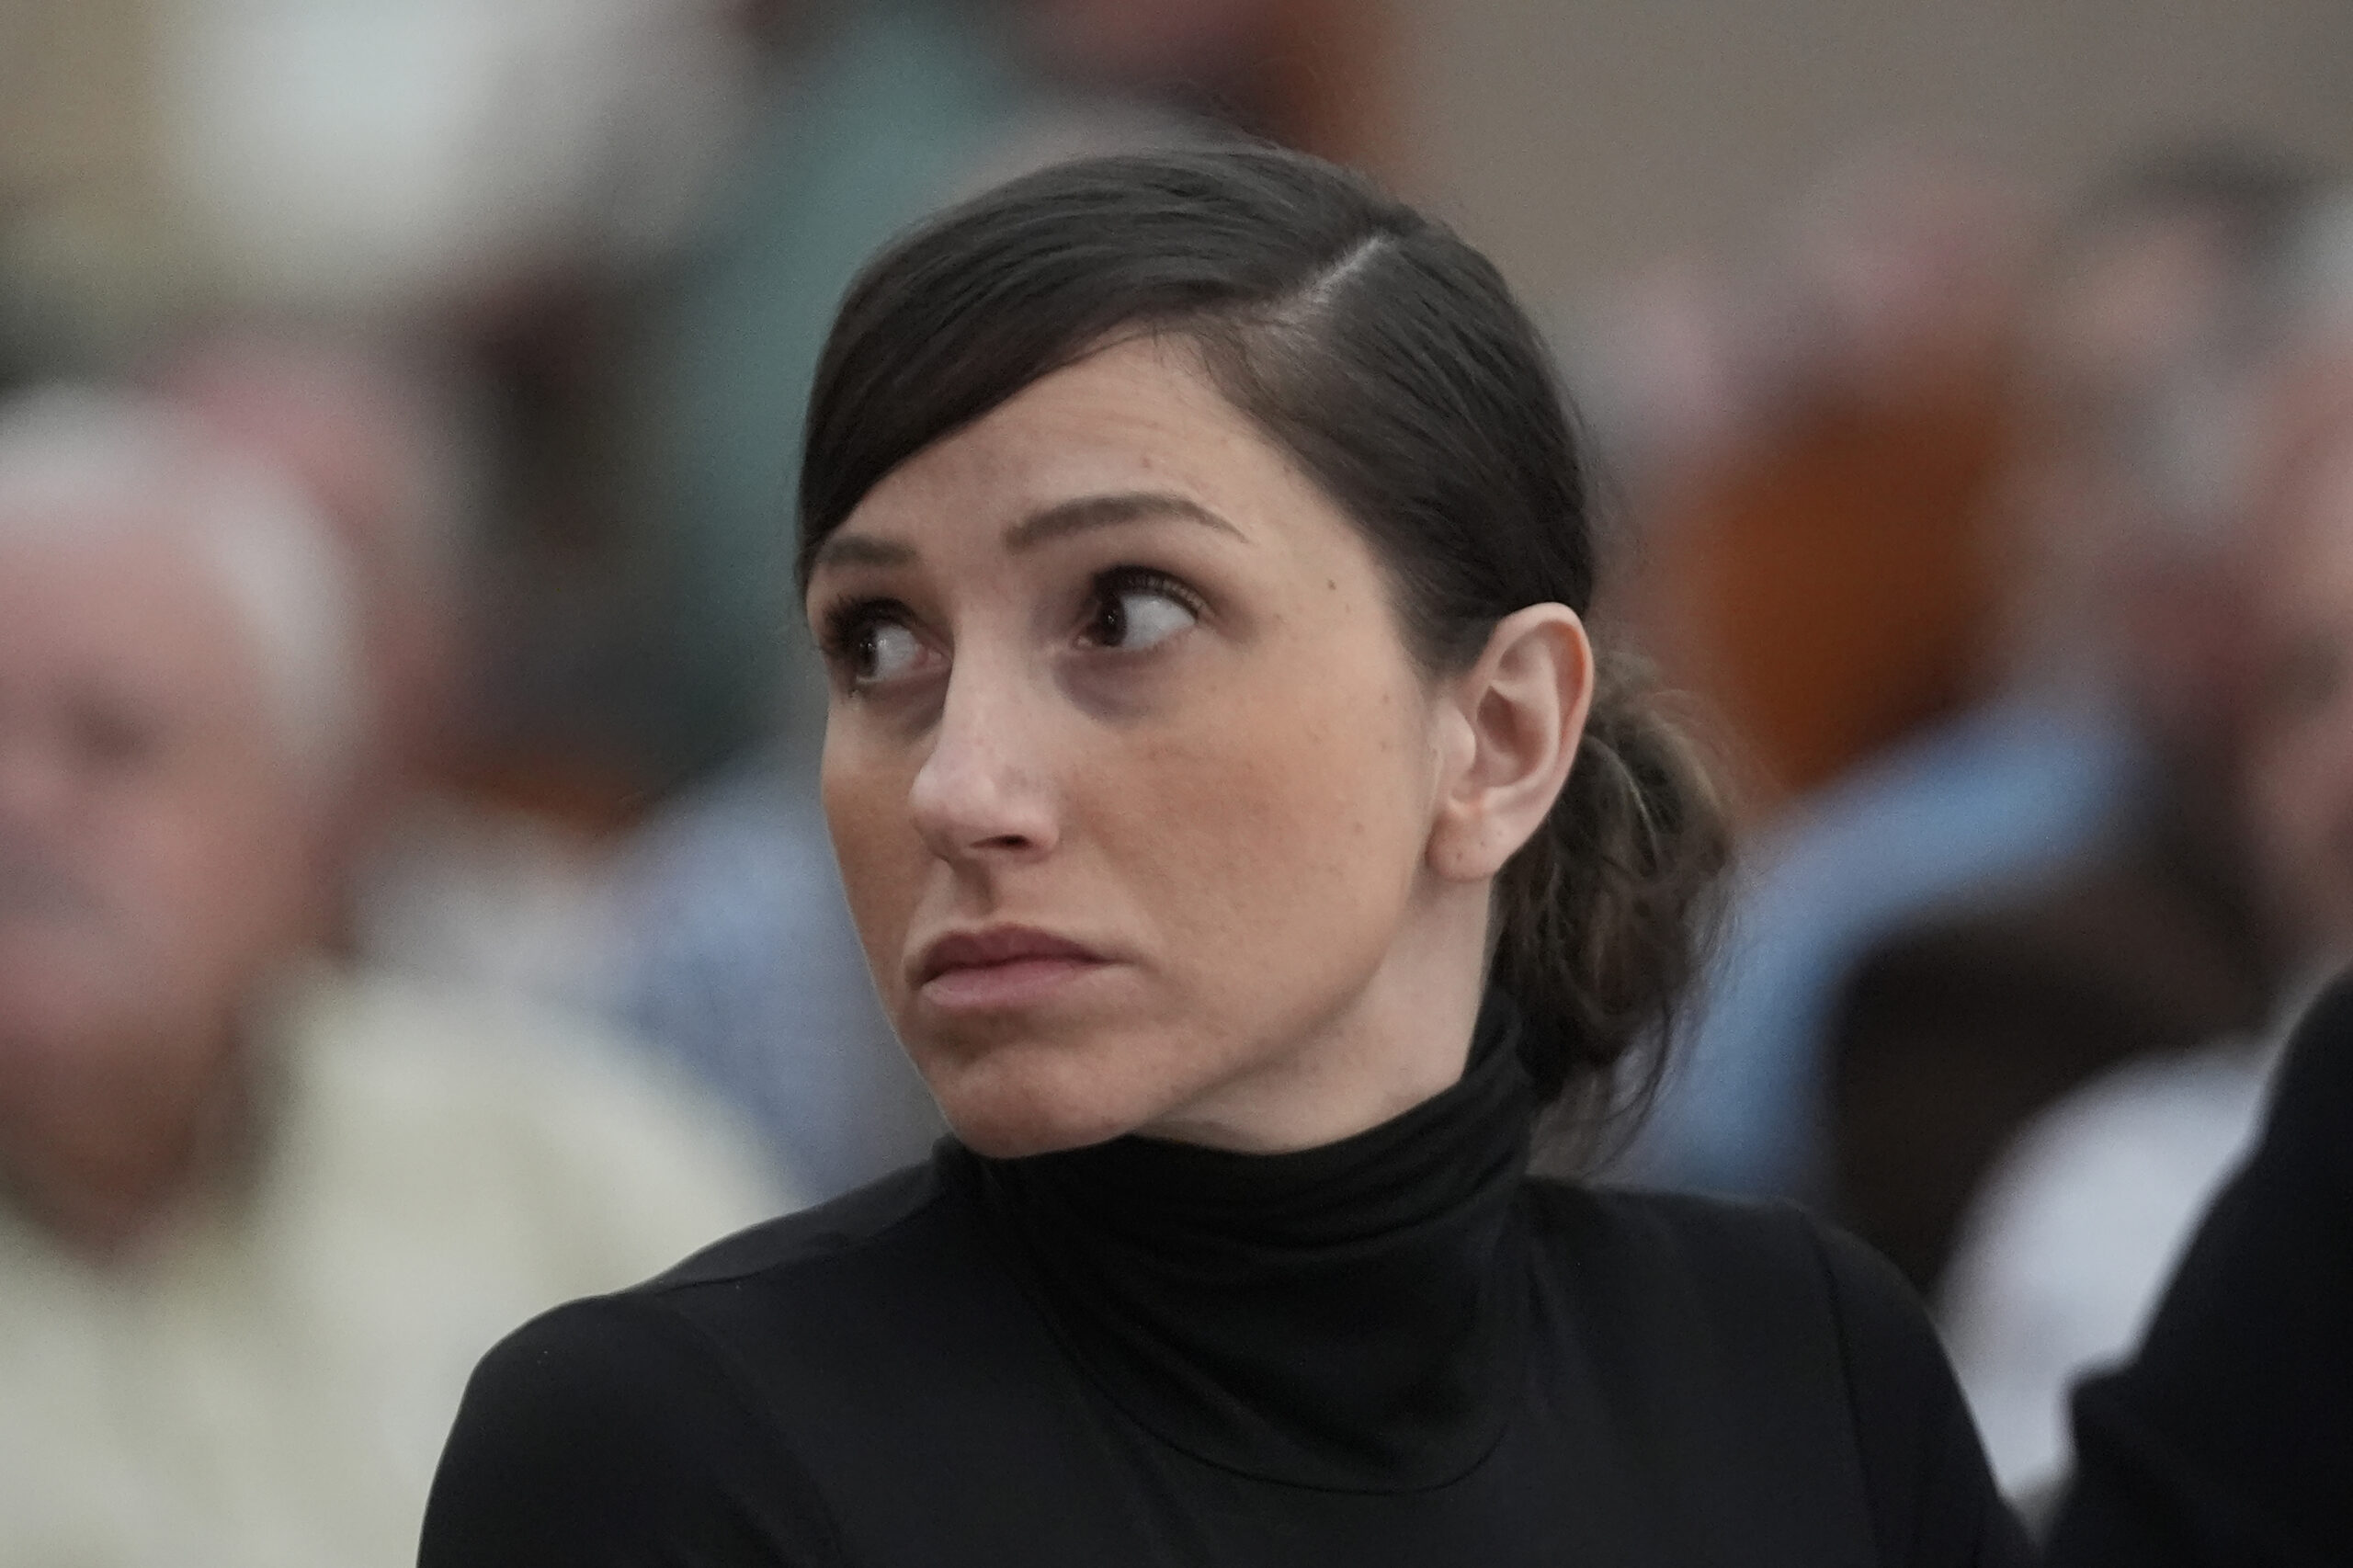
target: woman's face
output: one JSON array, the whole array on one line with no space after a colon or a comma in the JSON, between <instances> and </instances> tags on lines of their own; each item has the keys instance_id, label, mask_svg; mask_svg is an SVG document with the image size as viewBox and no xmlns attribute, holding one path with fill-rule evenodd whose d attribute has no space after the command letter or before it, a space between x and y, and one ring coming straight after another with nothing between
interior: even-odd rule
<instances>
[{"instance_id":1,"label":"woman's face","mask_svg":"<svg viewBox=\"0 0 2353 1568\"><path fill-rule=\"evenodd\" d=\"M974 1148L1002 1155L1077 1145L1133 1131L1245 1149L1315 1141L1320 1113L1363 1093L1369 1066L1435 1005L1468 1015L1476 1005L1486 884L1432 871L1430 846L1448 778L1470 743L1402 642L1382 571L1357 528L1208 382L1186 345L1148 337L1115 345L1040 382L889 474L823 545L807 601L833 669L823 794L851 905L886 1008L951 1122Z\"/></svg>"}]
</instances>

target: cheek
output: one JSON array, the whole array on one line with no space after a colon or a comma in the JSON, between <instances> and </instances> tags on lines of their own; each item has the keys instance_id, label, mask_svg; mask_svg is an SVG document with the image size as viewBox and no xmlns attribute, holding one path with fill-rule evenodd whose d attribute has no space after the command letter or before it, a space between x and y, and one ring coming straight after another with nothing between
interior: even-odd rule
<instances>
[{"instance_id":1,"label":"cheek","mask_svg":"<svg viewBox=\"0 0 2353 1568\"><path fill-rule=\"evenodd\" d=\"M1425 849L1428 826L1418 757L1393 693L1337 701L1329 688L1290 687L1226 703L1215 716L1140 748L1118 779L1116 854L1129 892L1158 929L1162 949L1199 1006L1256 1009L1290 1025L1325 992L1377 961L1395 933ZM1292 1006L1268 995L1269 990L1299 992Z\"/></svg>"},{"instance_id":2,"label":"cheek","mask_svg":"<svg viewBox=\"0 0 2353 1568\"><path fill-rule=\"evenodd\" d=\"M62 869L86 900L58 918L0 924L0 1008L63 1034L152 1025L230 1005L261 961L274 957L299 935L308 885L298 839L285 826L294 804L266 789L217 791L117 785L97 799L78 850L62 854Z\"/></svg>"},{"instance_id":3,"label":"cheek","mask_svg":"<svg viewBox=\"0 0 2353 1568\"><path fill-rule=\"evenodd\" d=\"M106 1017L138 1012L151 1004L149 965L138 963L127 932L110 912L76 913L70 915L0 917L0 1038L66 1039Z\"/></svg>"},{"instance_id":4,"label":"cheek","mask_svg":"<svg viewBox=\"0 0 2353 1568\"><path fill-rule=\"evenodd\" d=\"M231 983L305 934L302 924L312 896L311 869L300 827L304 807L269 777L246 780L193 779L185 787L160 790L127 807L122 858L115 869L119 899L160 949L160 957L184 983L199 985Z\"/></svg>"},{"instance_id":5,"label":"cheek","mask_svg":"<svg viewBox=\"0 0 2353 1568\"><path fill-rule=\"evenodd\" d=\"M857 745L829 739L821 767L820 794L847 903L879 988L887 999L896 992L901 952L920 893L926 863L924 847L913 826L908 802L911 777L899 760L873 756Z\"/></svg>"}]
</instances>

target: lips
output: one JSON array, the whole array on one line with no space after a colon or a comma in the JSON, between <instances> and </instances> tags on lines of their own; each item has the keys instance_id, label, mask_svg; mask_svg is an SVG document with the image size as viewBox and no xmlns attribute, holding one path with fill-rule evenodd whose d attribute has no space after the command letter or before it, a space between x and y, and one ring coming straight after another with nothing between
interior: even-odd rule
<instances>
[{"instance_id":1,"label":"lips","mask_svg":"<svg viewBox=\"0 0 2353 1568\"><path fill-rule=\"evenodd\" d=\"M935 940L924 951L915 971L916 987L928 1002L949 1010L992 1010L1039 1002L1065 984L1104 966L1108 961L1102 954L1069 939L1027 926L998 926L979 931L951 934Z\"/></svg>"}]
</instances>

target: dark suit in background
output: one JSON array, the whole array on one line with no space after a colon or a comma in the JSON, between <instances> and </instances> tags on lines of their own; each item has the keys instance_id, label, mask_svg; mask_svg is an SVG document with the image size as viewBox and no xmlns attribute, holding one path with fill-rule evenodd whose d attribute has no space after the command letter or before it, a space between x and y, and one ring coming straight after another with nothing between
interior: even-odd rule
<instances>
[{"instance_id":1,"label":"dark suit in background","mask_svg":"<svg viewBox=\"0 0 2353 1568\"><path fill-rule=\"evenodd\" d=\"M2136 1359L2122 1370L2086 1382L2075 1399L2078 1474L2052 1535L2050 1561L2057 1568L2098 1564L2258 1568L2353 1563L2353 981L2338 980L2298 1028L2262 1142L2247 1166L2216 1201L2179 1269Z\"/></svg>"}]
</instances>

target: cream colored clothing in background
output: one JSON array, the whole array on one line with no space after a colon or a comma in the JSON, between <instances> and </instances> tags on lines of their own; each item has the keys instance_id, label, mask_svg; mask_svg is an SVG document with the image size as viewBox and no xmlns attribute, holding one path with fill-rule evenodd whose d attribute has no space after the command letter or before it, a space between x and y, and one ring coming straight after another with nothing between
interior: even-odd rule
<instances>
[{"instance_id":1,"label":"cream colored clothing in background","mask_svg":"<svg viewBox=\"0 0 2353 1568\"><path fill-rule=\"evenodd\" d=\"M138 1257L101 1268L68 1252L15 1211L0 1208L0 1568L406 1568L438 1450L474 1360L506 1333L547 1306L642 1279L722 1234L789 1206L743 1133L615 1045L508 1003L452 1004L396 983L319 971L294 984L273 1038L276 1073L267 1147L236 1192L198 1207Z\"/></svg>"}]
</instances>

